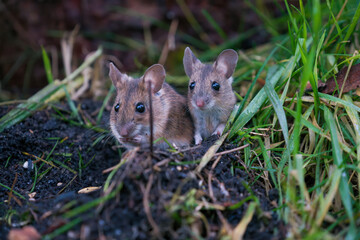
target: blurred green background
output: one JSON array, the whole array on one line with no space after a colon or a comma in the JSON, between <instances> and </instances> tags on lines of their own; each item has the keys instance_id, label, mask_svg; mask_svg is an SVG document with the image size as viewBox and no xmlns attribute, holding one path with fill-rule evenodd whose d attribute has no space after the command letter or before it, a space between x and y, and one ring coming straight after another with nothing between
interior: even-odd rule
<instances>
[{"instance_id":1,"label":"blurred green background","mask_svg":"<svg viewBox=\"0 0 360 240\"><path fill-rule=\"evenodd\" d=\"M86 55L102 45L105 55L109 56L108 60L115 61L120 70L127 73L140 72L150 65L159 62L164 64L169 76L173 75L180 76L184 75L182 64L183 51L186 46L190 46L194 52L204 53L199 59L211 61L224 48L232 48L236 50L244 50L259 46L287 32L287 11L283 1L232 1L228 0L204 1L193 0L161 1L132 0L126 1L99 0L87 1L75 0L61 1L8 0L0 2L0 101L27 98L36 92L47 84L41 50L42 45L47 52L50 59L54 79L64 79L65 73L61 48L61 38L67 38L74 29L77 33L72 47L71 67L73 71L83 62ZM100 78L103 82L107 74L105 65ZM289 4L299 5L297 1L289 1Z\"/></svg>"}]
</instances>

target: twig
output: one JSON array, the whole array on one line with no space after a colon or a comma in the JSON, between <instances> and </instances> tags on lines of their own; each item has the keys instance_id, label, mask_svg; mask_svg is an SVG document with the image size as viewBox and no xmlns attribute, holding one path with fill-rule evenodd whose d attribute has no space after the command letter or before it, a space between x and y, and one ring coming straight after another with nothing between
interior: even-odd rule
<instances>
[{"instance_id":1,"label":"twig","mask_svg":"<svg viewBox=\"0 0 360 240\"><path fill-rule=\"evenodd\" d=\"M117 168L121 165L123 164L121 160L119 163L113 166L102 171L102 174L106 174L112 171Z\"/></svg>"},{"instance_id":2,"label":"twig","mask_svg":"<svg viewBox=\"0 0 360 240\"><path fill-rule=\"evenodd\" d=\"M342 14L344 10L346 5L347 5L348 0L346 0L343 4L337 16L336 17L336 21L338 21L338 20ZM326 46L329 40L334 29L336 25L337 24L333 24L326 39L324 43L324 46Z\"/></svg>"},{"instance_id":3,"label":"twig","mask_svg":"<svg viewBox=\"0 0 360 240\"><path fill-rule=\"evenodd\" d=\"M213 164L209 173L208 178L209 193L210 197L215 203L216 199L213 194L213 190L211 182L212 178L213 171L216 166L221 158L221 156L219 156Z\"/></svg>"},{"instance_id":4,"label":"twig","mask_svg":"<svg viewBox=\"0 0 360 240\"><path fill-rule=\"evenodd\" d=\"M229 150L214 154L214 156L219 156L233 152L240 150L249 146L249 144L246 144L240 147Z\"/></svg>"},{"instance_id":5,"label":"twig","mask_svg":"<svg viewBox=\"0 0 360 240\"><path fill-rule=\"evenodd\" d=\"M152 101L152 94L151 83L149 80L148 85L149 102L150 110L149 108L150 114L150 151L152 157L153 155L153 118Z\"/></svg>"},{"instance_id":6,"label":"twig","mask_svg":"<svg viewBox=\"0 0 360 240\"><path fill-rule=\"evenodd\" d=\"M208 176L208 181L209 195L213 202L214 204L217 200L214 195L213 192L212 184L211 183L212 179L213 171L220 160L221 158L221 156L219 156L215 161L212 166ZM232 232L231 231L231 227L230 225L223 215L220 210L216 209L216 212L220 220L228 233Z\"/></svg>"},{"instance_id":7,"label":"twig","mask_svg":"<svg viewBox=\"0 0 360 240\"><path fill-rule=\"evenodd\" d=\"M185 152L193 150L201 147L203 145L197 145L195 146L186 148L178 150L179 151L173 152L170 154L174 155Z\"/></svg>"},{"instance_id":8,"label":"twig","mask_svg":"<svg viewBox=\"0 0 360 240\"><path fill-rule=\"evenodd\" d=\"M148 220L154 231L154 233L157 239L161 238L160 237L160 233L159 229L154 220L151 214L149 200L149 196L151 188L153 181L153 175L152 173L149 177L148 184L147 182L146 188L144 194L143 200L144 210L146 214Z\"/></svg>"},{"instance_id":9,"label":"twig","mask_svg":"<svg viewBox=\"0 0 360 240\"><path fill-rule=\"evenodd\" d=\"M17 181L18 174L16 173L15 172L15 177L11 187L11 191L9 193L8 201L8 205L10 205L11 199L13 196L13 191L15 184Z\"/></svg>"},{"instance_id":10,"label":"twig","mask_svg":"<svg viewBox=\"0 0 360 240\"><path fill-rule=\"evenodd\" d=\"M65 186L56 194L59 194L63 192L77 177L79 175L75 175L66 185L67 186Z\"/></svg>"},{"instance_id":11,"label":"twig","mask_svg":"<svg viewBox=\"0 0 360 240\"><path fill-rule=\"evenodd\" d=\"M167 159L161 160L161 161L156 163L154 166L155 167L159 167L164 165L170 162L172 160L169 158L165 158Z\"/></svg>"}]
</instances>

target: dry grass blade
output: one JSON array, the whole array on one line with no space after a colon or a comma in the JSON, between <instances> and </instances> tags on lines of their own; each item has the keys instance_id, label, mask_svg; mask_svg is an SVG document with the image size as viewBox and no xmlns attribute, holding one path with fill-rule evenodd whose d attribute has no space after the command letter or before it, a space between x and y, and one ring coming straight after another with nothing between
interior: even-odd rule
<instances>
[{"instance_id":1,"label":"dry grass blade","mask_svg":"<svg viewBox=\"0 0 360 240\"><path fill-rule=\"evenodd\" d=\"M30 156L34 158L38 161L38 160L44 162L46 164L48 164L52 166L52 167L59 168L51 162L43 159L43 158L35 156L35 155L27 153L28 152L21 152L25 155Z\"/></svg>"},{"instance_id":2,"label":"dry grass blade","mask_svg":"<svg viewBox=\"0 0 360 240\"><path fill-rule=\"evenodd\" d=\"M196 172L201 172L201 170L205 167L215 154L223 143L226 138L228 135L228 133L227 133L223 135L214 143L216 144L212 145L204 155L201 160L200 164L199 165L196 169Z\"/></svg>"},{"instance_id":3,"label":"dry grass blade","mask_svg":"<svg viewBox=\"0 0 360 240\"><path fill-rule=\"evenodd\" d=\"M248 225L252 219L257 205L255 202L251 202L249 205L247 210L244 216L240 222L235 228L233 231L232 235L232 239L235 240L239 240L243 239L243 237Z\"/></svg>"},{"instance_id":4,"label":"dry grass blade","mask_svg":"<svg viewBox=\"0 0 360 240\"><path fill-rule=\"evenodd\" d=\"M178 23L179 23L178 19L174 19L171 23L169 31L167 40L162 50L158 63L164 65L166 62L166 60L170 51L175 49L175 35L178 27Z\"/></svg>"},{"instance_id":5,"label":"dry grass blade","mask_svg":"<svg viewBox=\"0 0 360 240\"><path fill-rule=\"evenodd\" d=\"M317 211L315 221L316 225L320 227L325 217L328 212L334 201L335 196L339 187L340 182L341 178L341 171L336 167L332 167L334 168L330 169L330 173L329 188L324 198L321 202L321 207ZM322 195L321 198L322 200Z\"/></svg>"},{"instance_id":6,"label":"dry grass blade","mask_svg":"<svg viewBox=\"0 0 360 240\"><path fill-rule=\"evenodd\" d=\"M75 39L78 33L80 28L79 25L76 25L74 29L71 33L65 33L61 41L61 49L63 57L63 61L65 69L65 72L67 76L70 75L71 71L71 65L73 49Z\"/></svg>"},{"instance_id":7,"label":"dry grass blade","mask_svg":"<svg viewBox=\"0 0 360 240\"><path fill-rule=\"evenodd\" d=\"M78 75L98 58L102 53L102 48L99 48L96 52L92 54L89 58L84 61L82 65L64 79L61 81L54 81L53 83L49 84L31 97L24 103L20 104L15 108L9 112L0 119L0 132L9 127L23 120L41 107L45 103L50 99L54 100L53 97L57 92L65 86L71 83Z\"/></svg>"},{"instance_id":8,"label":"dry grass blade","mask_svg":"<svg viewBox=\"0 0 360 240\"><path fill-rule=\"evenodd\" d=\"M357 159L358 163L357 167L360 168L360 121L359 114L355 111L352 109L348 107L345 107L346 110L348 114L353 125L353 127L355 131L355 137L357 153ZM351 97L347 95L344 96L344 97L346 101L350 102L351 104L352 100ZM358 172L357 171L358 179L358 187L360 190L360 173Z\"/></svg>"}]
</instances>

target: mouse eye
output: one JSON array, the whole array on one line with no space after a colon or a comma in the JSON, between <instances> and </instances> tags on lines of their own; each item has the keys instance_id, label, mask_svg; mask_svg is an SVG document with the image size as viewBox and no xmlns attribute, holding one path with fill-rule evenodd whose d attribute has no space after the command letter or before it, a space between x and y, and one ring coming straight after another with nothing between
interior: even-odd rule
<instances>
[{"instance_id":1,"label":"mouse eye","mask_svg":"<svg viewBox=\"0 0 360 240\"><path fill-rule=\"evenodd\" d=\"M212 84L212 88L217 91L219 91L220 87L220 84L216 82L213 82Z\"/></svg>"},{"instance_id":2,"label":"mouse eye","mask_svg":"<svg viewBox=\"0 0 360 240\"><path fill-rule=\"evenodd\" d=\"M192 82L189 86L190 89L193 90L195 86L195 82Z\"/></svg>"},{"instance_id":3,"label":"mouse eye","mask_svg":"<svg viewBox=\"0 0 360 240\"><path fill-rule=\"evenodd\" d=\"M119 110L120 106L121 105L117 104L114 106L114 109L117 113Z\"/></svg>"},{"instance_id":4,"label":"mouse eye","mask_svg":"<svg viewBox=\"0 0 360 240\"><path fill-rule=\"evenodd\" d=\"M139 102L138 104L137 102L136 108L136 112L143 113L145 111L145 107L143 103Z\"/></svg>"}]
</instances>

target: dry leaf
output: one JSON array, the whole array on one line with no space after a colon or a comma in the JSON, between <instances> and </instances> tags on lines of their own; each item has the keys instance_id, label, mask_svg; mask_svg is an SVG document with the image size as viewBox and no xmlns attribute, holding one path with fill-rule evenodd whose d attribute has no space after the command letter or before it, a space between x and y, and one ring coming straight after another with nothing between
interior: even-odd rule
<instances>
[{"instance_id":1,"label":"dry leaf","mask_svg":"<svg viewBox=\"0 0 360 240\"><path fill-rule=\"evenodd\" d=\"M325 82L319 82L318 85L318 91L324 93L328 94L332 94L335 90L337 94L339 94L338 89L340 91L344 82L345 77L347 72L348 66L341 69L338 74L337 73L335 80L333 77L329 79L324 83ZM348 75L343 89L343 93L345 93L358 88L360 87L360 64L356 64L356 65L351 66L351 68ZM307 90L311 90L311 86L308 82L306 89Z\"/></svg>"}]
</instances>

